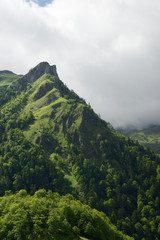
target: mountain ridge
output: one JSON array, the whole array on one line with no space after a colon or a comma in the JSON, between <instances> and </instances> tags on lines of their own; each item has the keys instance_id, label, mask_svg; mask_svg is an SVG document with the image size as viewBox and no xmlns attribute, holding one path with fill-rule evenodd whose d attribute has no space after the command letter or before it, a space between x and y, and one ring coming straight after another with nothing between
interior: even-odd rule
<instances>
[{"instance_id":1,"label":"mountain ridge","mask_svg":"<svg viewBox=\"0 0 160 240\"><path fill-rule=\"evenodd\" d=\"M16 74L11 71L7 70L2 70L1 69L0 74Z\"/></svg>"},{"instance_id":2,"label":"mountain ridge","mask_svg":"<svg viewBox=\"0 0 160 240\"><path fill-rule=\"evenodd\" d=\"M33 82L44 74L47 73L52 75L58 78L58 73L57 75L56 67L55 65L51 66L50 66L48 62L41 62L35 67L28 72L28 73L18 80L18 84L15 82L12 83L10 87L12 90L17 91L23 90L27 85L29 83L33 83Z\"/></svg>"}]
</instances>

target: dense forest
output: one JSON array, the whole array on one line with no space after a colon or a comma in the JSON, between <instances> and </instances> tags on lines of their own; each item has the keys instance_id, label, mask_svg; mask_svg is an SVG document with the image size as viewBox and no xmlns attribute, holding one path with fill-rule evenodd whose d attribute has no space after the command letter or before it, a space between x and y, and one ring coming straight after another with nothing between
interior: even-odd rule
<instances>
[{"instance_id":1,"label":"dense forest","mask_svg":"<svg viewBox=\"0 0 160 240\"><path fill-rule=\"evenodd\" d=\"M88 206L83 204L79 201L75 200L72 195L67 195L62 197L57 193L53 193L42 189L35 192L35 194L31 196L27 194L26 190L21 190L13 196L9 190L4 196L0 198L0 239L12 239L27 240L40 239L59 240L63 239L68 240L85 240L89 239L106 240L131 240L131 238L125 236L116 230L104 213L98 211L94 209L93 210Z\"/></svg>"},{"instance_id":2,"label":"dense forest","mask_svg":"<svg viewBox=\"0 0 160 240\"><path fill-rule=\"evenodd\" d=\"M112 223L122 232L138 240L160 240L160 159L158 155L134 141L117 133L110 124L102 120L86 102L65 86L58 77L55 67L51 66L47 63L41 63L24 76L18 76L10 73L0 74L0 193L1 197L0 208L5 210L0 212L1 220L1 229L2 239L24 239L19 226L25 224L29 227L24 228L29 239L53 239L58 239L56 234L68 234L68 239L77 239L81 237L89 239L127 239L115 229L114 237L107 237L113 227L105 216L107 215ZM37 212L33 213L36 202L41 205L44 201L44 212ZM81 225L81 211L89 211L88 219ZM61 233L56 232L56 221L61 221L57 227L61 226ZM19 218L21 210L29 223L23 222L25 218ZM12 215L11 222L7 226L7 219ZM51 222L55 224L55 233L50 224ZM40 236L41 228L44 229L44 235ZM58 211L59 215L53 217L53 213ZM33 207L29 208L29 201L33 203ZM42 220L38 220L38 214L42 215ZM11 76L7 82L7 75ZM70 193L65 197L61 196ZM53 205L57 210L52 209ZM88 225L90 230L86 230ZM71 218L75 219L74 223Z\"/></svg>"}]
</instances>

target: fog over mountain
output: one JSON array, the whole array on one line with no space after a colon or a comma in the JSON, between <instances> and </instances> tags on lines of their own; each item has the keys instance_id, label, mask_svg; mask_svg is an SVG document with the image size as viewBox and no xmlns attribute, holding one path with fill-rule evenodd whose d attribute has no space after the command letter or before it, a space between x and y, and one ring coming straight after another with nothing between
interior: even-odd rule
<instances>
[{"instance_id":1,"label":"fog over mountain","mask_svg":"<svg viewBox=\"0 0 160 240\"><path fill-rule=\"evenodd\" d=\"M156 0L117 0L113 1L109 0L62 0L46 1L48 4L42 7L42 1L8 0L0 0L0 19L1 27L0 50L0 70L8 69L18 74L25 74L33 66L42 61L47 61L52 65L56 63L60 79L69 87L89 102L96 112L100 114L103 119L111 122L114 127L122 127L129 124L138 126L140 128L149 124L156 124L160 123L160 113L159 109L160 95L159 93L160 83L159 79L160 73L159 63L160 59L160 30L159 26L160 16L160 2Z\"/></svg>"}]
</instances>

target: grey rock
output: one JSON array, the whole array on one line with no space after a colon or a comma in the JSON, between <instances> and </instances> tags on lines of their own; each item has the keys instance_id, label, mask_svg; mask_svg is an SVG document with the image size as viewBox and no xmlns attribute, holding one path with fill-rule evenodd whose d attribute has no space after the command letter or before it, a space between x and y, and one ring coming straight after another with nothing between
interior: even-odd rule
<instances>
[{"instance_id":1,"label":"grey rock","mask_svg":"<svg viewBox=\"0 0 160 240\"><path fill-rule=\"evenodd\" d=\"M32 83L45 74L45 73L50 74L58 78L58 75L56 69L56 65L50 66L48 62L42 62L37 65L37 66L32 69L25 75L21 78L14 82L10 85L10 88L15 91L20 91L24 89L27 85L28 83Z\"/></svg>"}]
</instances>

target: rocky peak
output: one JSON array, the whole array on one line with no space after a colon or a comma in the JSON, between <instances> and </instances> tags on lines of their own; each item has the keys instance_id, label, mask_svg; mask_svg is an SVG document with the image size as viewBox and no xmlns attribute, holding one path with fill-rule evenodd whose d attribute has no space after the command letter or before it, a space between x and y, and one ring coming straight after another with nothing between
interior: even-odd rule
<instances>
[{"instance_id":1,"label":"rocky peak","mask_svg":"<svg viewBox=\"0 0 160 240\"><path fill-rule=\"evenodd\" d=\"M32 83L40 77L46 73L49 74L53 75L57 77L58 77L56 69L56 65L50 66L48 62L42 62L40 63L35 67L28 72L23 78L23 79L27 79L27 82Z\"/></svg>"},{"instance_id":2,"label":"rocky peak","mask_svg":"<svg viewBox=\"0 0 160 240\"><path fill-rule=\"evenodd\" d=\"M28 72L28 73L18 80L18 84L14 82L13 84L12 82L11 88L16 91L21 90L23 90L27 85L27 83L32 83L45 74L45 73L50 74L58 78L58 75L56 69L56 65L50 66L48 62L41 62L35 67Z\"/></svg>"}]
</instances>

